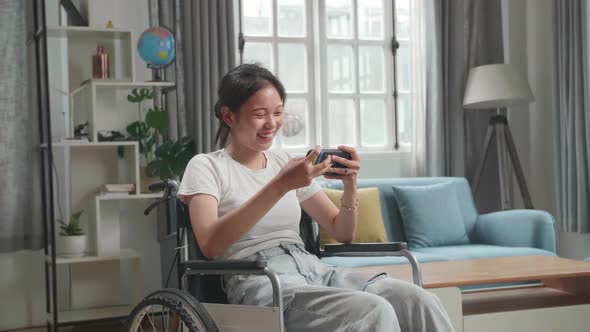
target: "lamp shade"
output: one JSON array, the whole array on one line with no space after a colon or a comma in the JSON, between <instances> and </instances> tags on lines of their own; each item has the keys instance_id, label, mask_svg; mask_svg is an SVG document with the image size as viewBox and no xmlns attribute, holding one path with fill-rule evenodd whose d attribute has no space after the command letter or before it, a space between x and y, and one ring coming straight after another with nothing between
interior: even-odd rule
<instances>
[{"instance_id":1,"label":"lamp shade","mask_svg":"<svg viewBox=\"0 0 590 332\"><path fill-rule=\"evenodd\" d=\"M484 109L505 107L515 105L522 104L534 101L534 98L528 83L516 67L510 64L492 64L475 67L471 69L467 81L463 103L463 107L469 109Z\"/></svg>"}]
</instances>

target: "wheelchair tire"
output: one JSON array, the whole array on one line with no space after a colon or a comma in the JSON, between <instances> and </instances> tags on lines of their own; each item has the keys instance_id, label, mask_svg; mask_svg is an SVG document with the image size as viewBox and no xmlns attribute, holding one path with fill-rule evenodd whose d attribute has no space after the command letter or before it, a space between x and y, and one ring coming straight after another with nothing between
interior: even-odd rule
<instances>
[{"instance_id":1,"label":"wheelchair tire","mask_svg":"<svg viewBox=\"0 0 590 332\"><path fill-rule=\"evenodd\" d=\"M124 331L136 332L137 331L169 331L172 325L177 323L184 328L174 330L194 332L200 331L213 332L217 332L218 328L206 309L202 304L189 294L177 289L162 289L148 295L137 305L133 309L126 322ZM171 322L169 317L173 317Z\"/></svg>"}]
</instances>

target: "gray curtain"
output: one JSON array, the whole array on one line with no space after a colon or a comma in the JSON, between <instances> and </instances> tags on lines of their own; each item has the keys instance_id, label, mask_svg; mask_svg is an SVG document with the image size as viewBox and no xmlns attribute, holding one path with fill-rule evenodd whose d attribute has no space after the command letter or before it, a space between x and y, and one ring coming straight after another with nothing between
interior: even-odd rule
<instances>
[{"instance_id":1,"label":"gray curtain","mask_svg":"<svg viewBox=\"0 0 590 332\"><path fill-rule=\"evenodd\" d=\"M34 27L32 1L10 0L0 0L0 7L0 87L0 183L3 187L0 191L0 253L28 249L37 249L42 248L40 182L40 163L38 114L36 91L35 43L30 40Z\"/></svg>"},{"instance_id":2,"label":"gray curtain","mask_svg":"<svg viewBox=\"0 0 590 332\"><path fill-rule=\"evenodd\" d=\"M429 52L427 56L427 144L435 148L427 149L427 161L429 175L465 176L469 181L473 179L489 118L494 111L463 112L462 101L466 79L470 69L478 65L503 62L502 22L501 17L501 0L426 0L426 33ZM481 178L479 190L475 198L480 213L497 210L501 207L496 150L493 145Z\"/></svg>"},{"instance_id":3,"label":"gray curtain","mask_svg":"<svg viewBox=\"0 0 590 332\"><path fill-rule=\"evenodd\" d=\"M179 107L178 114L180 121L186 121L186 130L180 126L179 135L189 135L195 140L195 153L209 152L215 149L215 136L218 125L218 121L214 114L213 110L217 97L217 87L222 76L235 66L236 40L234 29L234 0L196 0L181 2L182 19L181 40L183 68L181 69L184 76L185 108Z\"/></svg>"},{"instance_id":4,"label":"gray curtain","mask_svg":"<svg viewBox=\"0 0 590 332\"><path fill-rule=\"evenodd\" d=\"M580 0L555 1L555 33L556 37L555 58L555 75L556 79L555 90L556 127L557 161L557 191L559 222L565 231L571 232L590 233L590 112L588 108L590 106L588 86L588 43L586 13L586 1Z\"/></svg>"}]
</instances>

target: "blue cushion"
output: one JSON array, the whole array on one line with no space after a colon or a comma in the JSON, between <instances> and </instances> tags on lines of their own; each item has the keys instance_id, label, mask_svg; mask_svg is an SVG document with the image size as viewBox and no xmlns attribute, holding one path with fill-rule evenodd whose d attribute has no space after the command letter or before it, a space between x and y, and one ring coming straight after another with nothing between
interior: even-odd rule
<instances>
[{"instance_id":1,"label":"blue cushion","mask_svg":"<svg viewBox=\"0 0 590 332\"><path fill-rule=\"evenodd\" d=\"M491 245L475 244L469 244L467 245L441 246L439 247L421 248L415 250L414 253L431 254L435 254L445 257L449 260L462 260L484 258L504 257L515 256L539 255L552 256L556 256L553 252L536 248L524 247L511 247Z\"/></svg>"},{"instance_id":2,"label":"blue cushion","mask_svg":"<svg viewBox=\"0 0 590 332\"><path fill-rule=\"evenodd\" d=\"M590 262L590 257L586 258L585 257L584 261L589 262Z\"/></svg>"},{"instance_id":3,"label":"blue cushion","mask_svg":"<svg viewBox=\"0 0 590 332\"><path fill-rule=\"evenodd\" d=\"M427 247L464 244L470 243L465 228L465 224L456 193L454 184L450 182L421 186L393 186L394 195L397 201L402 219L402 223L409 247L413 249Z\"/></svg>"},{"instance_id":4,"label":"blue cushion","mask_svg":"<svg viewBox=\"0 0 590 332\"><path fill-rule=\"evenodd\" d=\"M354 257L335 256L331 257L326 257L322 258L322 261L328 264L341 267L357 267L378 266L404 264L408 263L407 259L403 257L387 256ZM440 261L447 261L450 260L441 255L420 253L414 253L415 256L420 263Z\"/></svg>"},{"instance_id":5,"label":"blue cushion","mask_svg":"<svg viewBox=\"0 0 590 332\"><path fill-rule=\"evenodd\" d=\"M454 184L457 196L468 236L470 237L474 229L478 214L475 207L470 186L466 179L461 177L409 177L405 178L365 178L357 180L358 188L373 187L378 187L381 195L382 214L389 241L407 241L403 228L399 209L394 194L392 186L396 185L413 186L419 186L450 182ZM324 187L335 189L342 189L343 186L341 181L324 179L317 182Z\"/></svg>"}]
</instances>

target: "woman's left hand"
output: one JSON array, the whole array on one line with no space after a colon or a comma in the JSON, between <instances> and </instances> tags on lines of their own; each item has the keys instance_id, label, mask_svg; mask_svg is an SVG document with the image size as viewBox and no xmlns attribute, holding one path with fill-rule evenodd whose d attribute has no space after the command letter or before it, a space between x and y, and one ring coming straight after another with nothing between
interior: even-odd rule
<instances>
[{"instance_id":1,"label":"woman's left hand","mask_svg":"<svg viewBox=\"0 0 590 332\"><path fill-rule=\"evenodd\" d=\"M347 152L351 155L351 160L344 158L338 156L332 155L332 161L343 165L347 168L342 168L332 167L328 169L324 177L328 179L341 179L345 185L348 183L356 184L357 175L360 169L360 160L358 155L356 151L353 147L345 146L338 146L338 149L342 151Z\"/></svg>"}]
</instances>

